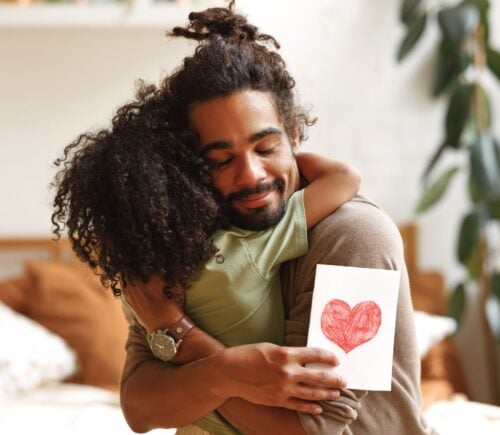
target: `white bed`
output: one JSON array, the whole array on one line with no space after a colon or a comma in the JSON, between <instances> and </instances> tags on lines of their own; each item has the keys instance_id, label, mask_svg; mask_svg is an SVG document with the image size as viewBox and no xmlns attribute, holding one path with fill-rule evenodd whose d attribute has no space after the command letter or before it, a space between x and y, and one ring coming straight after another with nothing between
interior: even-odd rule
<instances>
[{"instance_id":1,"label":"white bed","mask_svg":"<svg viewBox=\"0 0 500 435\"><path fill-rule=\"evenodd\" d=\"M99 388L83 385L64 383L52 383L7 399L0 398L0 435L24 435L28 434L53 435L86 435L93 434L124 435L135 434L127 425L120 408L118 394ZM150 434L175 434L175 429L169 430L153 430Z\"/></svg>"},{"instance_id":2,"label":"white bed","mask_svg":"<svg viewBox=\"0 0 500 435\"><path fill-rule=\"evenodd\" d=\"M500 407L469 401L461 396L457 396L455 400L440 401L433 404L424 412L425 416L429 423L442 435L500 435Z\"/></svg>"}]
</instances>

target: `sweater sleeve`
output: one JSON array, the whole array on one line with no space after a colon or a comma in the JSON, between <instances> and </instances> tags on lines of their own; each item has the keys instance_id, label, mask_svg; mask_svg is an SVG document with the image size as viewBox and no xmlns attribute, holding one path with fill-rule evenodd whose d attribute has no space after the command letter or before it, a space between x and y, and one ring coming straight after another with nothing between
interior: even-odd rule
<instances>
[{"instance_id":1,"label":"sweater sleeve","mask_svg":"<svg viewBox=\"0 0 500 435\"><path fill-rule=\"evenodd\" d=\"M316 263L322 264L400 270L401 278L398 299L391 392L369 392L354 390L342 390L340 398L336 401L322 402L323 412L320 416L299 413L300 422L308 434L354 434L359 435L376 433L393 434L409 433L417 435L435 433L422 419L420 408L419 380L420 376L420 362L417 350L408 280L401 237L395 225L377 206L360 197L356 197L317 225L309 234L309 251L305 256L284 265L282 269L282 283L286 313L285 345L302 346L306 344Z\"/></svg>"}]
</instances>

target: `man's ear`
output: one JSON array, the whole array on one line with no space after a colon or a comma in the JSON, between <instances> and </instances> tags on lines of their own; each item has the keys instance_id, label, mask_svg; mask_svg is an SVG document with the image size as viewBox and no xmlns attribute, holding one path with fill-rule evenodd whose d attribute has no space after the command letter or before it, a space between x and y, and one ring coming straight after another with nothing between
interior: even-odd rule
<instances>
[{"instance_id":1,"label":"man's ear","mask_svg":"<svg viewBox=\"0 0 500 435\"><path fill-rule=\"evenodd\" d=\"M295 123L295 125L291 128L289 137L292 149L293 155L297 155L299 151L300 141L300 137L299 128L297 123Z\"/></svg>"}]
</instances>

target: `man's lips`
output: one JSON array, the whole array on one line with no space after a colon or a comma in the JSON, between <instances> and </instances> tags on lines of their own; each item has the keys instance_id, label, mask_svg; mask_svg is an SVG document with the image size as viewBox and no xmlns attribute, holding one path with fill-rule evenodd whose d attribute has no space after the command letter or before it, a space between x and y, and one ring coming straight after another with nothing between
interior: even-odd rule
<instances>
[{"instance_id":1,"label":"man's lips","mask_svg":"<svg viewBox=\"0 0 500 435\"><path fill-rule=\"evenodd\" d=\"M274 190L268 191L257 194L250 195L240 199L235 200L234 202L242 206L242 207L250 209L262 207L268 204L272 201L272 197L274 192Z\"/></svg>"}]
</instances>

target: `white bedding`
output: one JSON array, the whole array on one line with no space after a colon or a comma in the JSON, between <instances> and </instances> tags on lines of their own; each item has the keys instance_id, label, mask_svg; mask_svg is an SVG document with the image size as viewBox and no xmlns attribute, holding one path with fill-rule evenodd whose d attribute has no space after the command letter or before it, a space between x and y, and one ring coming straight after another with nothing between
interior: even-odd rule
<instances>
[{"instance_id":1,"label":"white bedding","mask_svg":"<svg viewBox=\"0 0 500 435\"><path fill-rule=\"evenodd\" d=\"M69 384L55 383L9 398L0 398L0 435L24 435L28 434L53 435L128 435L134 433L128 426L121 412L118 394L105 390L88 386ZM150 431L149 434L165 435L174 434L175 429L161 430Z\"/></svg>"},{"instance_id":2,"label":"white bedding","mask_svg":"<svg viewBox=\"0 0 500 435\"><path fill-rule=\"evenodd\" d=\"M105 390L88 386L70 384L57 383L9 398L0 398L0 435L24 435L29 434L46 435L130 435L134 434L125 421L120 408L118 394ZM496 435L500 434L500 407L482 404L458 399L459 400L437 402L424 412L429 423L442 435ZM158 435L170 435L175 433L175 429L157 429L148 433Z\"/></svg>"},{"instance_id":3,"label":"white bedding","mask_svg":"<svg viewBox=\"0 0 500 435\"><path fill-rule=\"evenodd\" d=\"M500 435L500 407L474 402L467 401L460 398L452 401L444 401L438 402L430 406L425 412L425 416L427 420L437 431L441 435Z\"/></svg>"}]
</instances>

